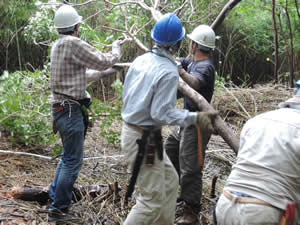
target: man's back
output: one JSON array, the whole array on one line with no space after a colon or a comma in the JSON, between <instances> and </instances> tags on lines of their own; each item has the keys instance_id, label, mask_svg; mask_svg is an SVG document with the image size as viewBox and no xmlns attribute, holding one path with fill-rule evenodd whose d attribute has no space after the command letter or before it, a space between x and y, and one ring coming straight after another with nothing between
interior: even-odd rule
<instances>
[{"instance_id":1,"label":"man's back","mask_svg":"<svg viewBox=\"0 0 300 225\"><path fill-rule=\"evenodd\" d=\"M143 126L154 125L163 125L153 119L158 112L162 105L172 102L172 108L175 108L176 102L176 95L177 89L173 87L178 85L178 74L176 65L168 58L149 52L137 58L132 64L126 76L124 85L123 96L123 102L122 117L125 122Z\"/></svg>"},{"instance_id":2,"label":"man's back","mask_svg":"<svg viewBox=\"0 0 300 225\"><path fill-rule=\"evenodd\" d=\"M248 194L252 196L265 201L281 209L285 209L287 203L295 201L300 203L300 120L300 111L295 109L285 108L265 113L264 113L248 121L243 128L241 135L240 149L238 154L237 161L227 181L225 189L237 191Z\"/></svg>"}]
</instances>

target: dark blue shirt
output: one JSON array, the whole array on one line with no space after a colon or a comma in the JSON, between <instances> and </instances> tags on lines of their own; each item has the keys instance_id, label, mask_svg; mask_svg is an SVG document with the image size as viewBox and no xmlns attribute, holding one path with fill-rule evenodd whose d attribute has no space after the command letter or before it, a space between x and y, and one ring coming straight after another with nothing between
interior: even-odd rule
<instances>
[{"instance_id":1,"label":"dark blue shirt","mask_svg":"<svg viewBox=\"0 0 300 225\"><path fill-rule=\"evenodd\" d=\"M195 90L200 94L206 99L208 103L210 103L213 95L215 80L215 68L212 62L209 58L197 61L193 61L192 58L183 58L180 60L181 64L186 71L190 74L199 78L201 82L200 90ZM184 97L184 108L189 110L190 111L199 111L199 110L196 104L189 98L185 96Z\"/></svg>"}]
</instances>

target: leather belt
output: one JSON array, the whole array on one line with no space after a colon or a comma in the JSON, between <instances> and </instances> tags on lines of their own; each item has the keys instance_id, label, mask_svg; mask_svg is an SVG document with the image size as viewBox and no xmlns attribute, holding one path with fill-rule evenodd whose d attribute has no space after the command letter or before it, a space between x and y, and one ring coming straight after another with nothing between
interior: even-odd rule
<instances>
[{"instance_id":1,"label":"leather belt","mask_svg":"<svg viewBox=\"0 0 300 225\"><path fill-rule=\"evenodd\" d=\"M233 200L235 197L235 202L238 203L242 203L259 204L269 206L270 206L274 207L272 205L262 200L252 197L239 197L235 195L234 195L229 192L225 190L223 190L223 193L226 198L230 200Z\"/></svg>"},{"instance_id":2,"label":"leather belt","mask_svg":"<svg viewBox=\"0 0 300 225\"><path fill-rule=\"evenodd\" d=\"M140 133L143 133L144 130L149 130L155 127L151 126L140 126L126 122L127 121L123 121L124 123L125 124L129 127Z\"/></svg>"}]
</instances>

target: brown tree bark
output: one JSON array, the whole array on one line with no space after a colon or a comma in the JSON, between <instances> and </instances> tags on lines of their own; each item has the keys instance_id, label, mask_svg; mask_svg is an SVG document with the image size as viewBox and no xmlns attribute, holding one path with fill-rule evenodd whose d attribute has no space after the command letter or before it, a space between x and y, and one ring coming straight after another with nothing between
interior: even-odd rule
<instances>
[{"instance_id":1,"label":"brown tree bark","mask_svg":"<svg viewBox=\"0 0 300 225\"><path fill-rule=\"evenodd\" d=\"M221 25L224 20L226 16L229 12L230 11L242 0L230 0L223 8L222 10L217 17L211 26L211 27L213 30L217 30L217 28Z\"/></svg>"},{"instance_id":2,"label":"brown tree bark","mask_svg":"<svg viewBox=\"0 0 300 225\"><path fill-rule=\"evenodd\" d=\"M231 148L237 154L239 147L239 138L225 123L220 116L217 116L217 117L214 122L215 122L215 129L216 129L218 133ZM214 110L212 106L207 102L205 98L193 89L185 82L180 78L178 89L181 93L188 97L196 103L200 111L212 111Z\"/></svg>"},{"instance_id":3,"label":"brown tree bark","mask_svg":"<svg viewBox=\"0 0 300 225\"><path fill-rule=\"evenodd\" d=\"M289 30L290 44L290 53L288 57L289 65L289 69L290 75L289 79L290 87L293 88L294 86L294 58L293 35L291 23L288 8L288 0L286 0L285 9L286 14L288 23Z\"/></svg>"},{"instance_id":4,"label":"brown tree bark","mask_svg":"<svg viewBox=\"0 0 300 225\"><path fill-rule=\"evenodd\" d=\"M107 184L89 185L83 186L75 185L73 189L73 201L79 201L82 197L87 195L93 198L100 196L104 199L108 198L108 197L113 195L114 200L120 199L119 192L120 191L117 181L113 184ZM26 201L36 201L42 204L46 204L49 199L49 186L25 186L23 187L14 187L7 192L6 195L11 197L15 199L20 199Z\"/></svg>"},{"instance_id":5,"label":"brown tree bark","mask_svg":"<svg viewBox=\"0 0 300 225\"><path fill-rule=\"evenodd\" d=\"M274 0L272 0L272 20L273 24L274 38L274 48L275 52L274 59L274 74L275 82L278 83L278 35L276 19L276 12L275 14L276 6L276 1Z\"/></svg>"}]
</instances>

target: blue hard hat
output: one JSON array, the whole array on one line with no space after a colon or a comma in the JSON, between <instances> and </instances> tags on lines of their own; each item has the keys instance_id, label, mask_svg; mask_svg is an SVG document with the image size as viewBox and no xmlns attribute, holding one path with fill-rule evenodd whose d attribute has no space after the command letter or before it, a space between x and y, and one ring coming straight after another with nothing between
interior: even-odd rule
<instances>
[{"instance_id":1,"label":"blue hard hat","mask_svg":"<svg viewBox=\"0 0 300 225\"><path fill-rule=\"evenodd\" d=\"M152 28L151 35L152 39L159 43L164 44L172 44L177 42L181 40L185 35L185 30L181 23L180 19L174 14L173 13L169 13L165 15L157 22L156 23L153 30Z\"/></svg>"}]
</instances>

